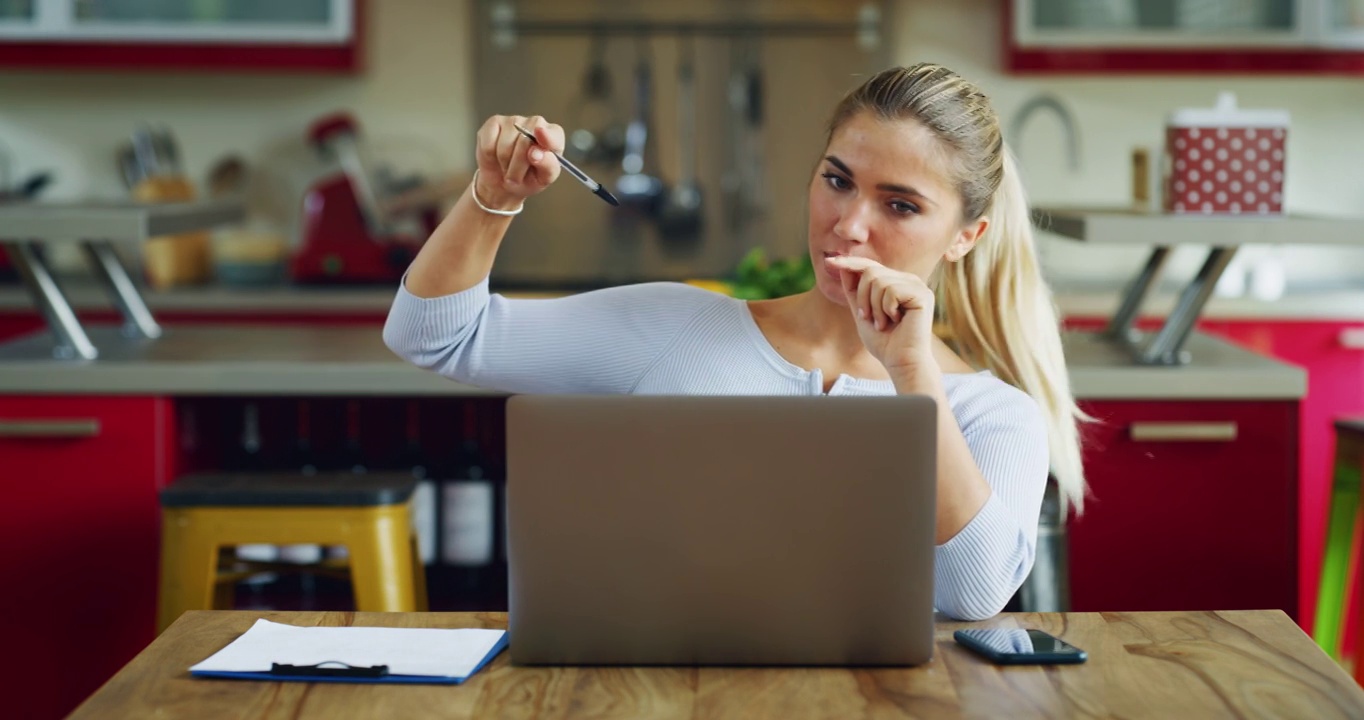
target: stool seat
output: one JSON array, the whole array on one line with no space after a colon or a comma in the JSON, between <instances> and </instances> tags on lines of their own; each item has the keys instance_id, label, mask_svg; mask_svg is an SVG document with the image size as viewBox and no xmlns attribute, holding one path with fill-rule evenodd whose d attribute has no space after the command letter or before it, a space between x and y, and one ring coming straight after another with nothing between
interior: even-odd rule
<instances>
[{"instance_id":1,"label":"stool seat","mask_svg":"<svg viewBox=\"0 0 1364 720\"><path fill-rule=\"evenodd\" d=\"M325 473L309 476L294 474L242 474L204 473L181 477L160 492L160 502L163 507L368 507L407 503L416 488L416 480L408 473L355 474L351 473Z\"/></svg>"}]
</instances>

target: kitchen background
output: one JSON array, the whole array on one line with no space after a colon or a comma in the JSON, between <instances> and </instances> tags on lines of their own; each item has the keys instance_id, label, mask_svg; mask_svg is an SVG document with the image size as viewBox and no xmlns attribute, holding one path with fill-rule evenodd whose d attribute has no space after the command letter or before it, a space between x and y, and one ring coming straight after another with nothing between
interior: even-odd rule
<instances>
[{"instance_id":1,"label":"kitchen background","mask_svg":"<svg viewBox=\"0 0 1364 720\"><path fill-rule=\"evenodd\" d=\"M343 108L353 110L375 152L410 172L441 173L472 168L472 137L482 118L473 111L479 77L507 79L503 66L475 70L477 40L487 34L468 0L405 0L365 4L365 71L355 76L106 72L0 72L0 144L13 155L16 175L50 169L55 179L43 197L55 199L125 194L112 153L142 121L164 122L180 137L187 176L201 183L215 162L232 153L243 157L254 178L258 212L288 234L297 231L298 198L308 182L328 168L306 144L303 130L318 116ZM1002 40L1005 4L994 0L923 2L894 0L885 5L885 55L893 63L933 60L950 66L985 88L1009 130L1023 105L1042 92L1056 95L1073 115L1078 157L1071 163L1066 129L1053 113L1039 111L1010 141L1019 156L1031 198L1038 204L1125 204L1131 196L1130 154L1134 147L1160 148L1167 115L1176 108L1212 106L1220 90L1234 91L1242 108L1283 108L1292 114L1285 188L1287 208L1304 213L1364 214L1364 186L1357 173L1364 161L1364 134L1359 133L1364 84L1352 76L1143 75L1019 76L1004 71ZM1045 238L1041 253L1050 276L1059 284L1089 288L1126 280L1144 256L1143 248L1095 248ZM1364 282L1364 249L1295 247L1279 249L1291 287ZM770 133L781 133L783 124L801 122L803 143L768 148L768 155L808 156L811 128L817 128L839 88L825 82L820 98L791 94L775 97L768 111ZM574 90L588 57L589 39L553 40L564 52L559 64ZM631 67L628 40L617 40L613 70L616 95L628 97ZM672 39L658 40L656 76L669 83ZM1171 274L1192 272L1200 259L1177 252ZM673 122L672 99L660 93L656 115L664 125ZM1272 248L1247 248L1239 261L1249 265ZM800 242L788 232L776 250L794 250ZM666 145L660 157L670 173L676 156ZM529 98L524 107L504 108L508 112L537 111ZM708 89L713 104L724 90L713 83ZM799 218L800 206L791 204L789 215ZM75 271L81 263L58 257ZM791 79L773 68L773 77Z\"/></svg>"},{"instance_id":2,"label":"kitchen background","mask_svg":"<svg viewBox=\"0 0 1364 720\"><path fill-rule=\"evenodd\" d=\"M0 671L45 691L31 715L56 716L78 703L153 636L160 551L160 489L187 471L414 474L423 480L415 502L433 610L505 608L506 563L500 516L504 475L503 402L403 365L379 342L379 329L411 246L349 242L371 219L344 204L345 179L366 178L387 207L408 206L382 229L416 238L469 183L476 127L491 113L545 113L570 129L620 129L633 112L640 48L651 62L652 111L643 169L674 183L694 158L706 209L704 237L668 237L630 212L612 212L566 177L514 222L493 277L497 290L551 294L649 278L691 279L723 291L751 249L786 259L804 254L805 188L831 106L866 73L893 64L939 61L978 83L993 98L1035 206L1052 210L1058 233L1042 233L1040 253L1067 325L1066 352L1078 400L1102 422L1087 427L1086 469L1095 495L1083 517L1065 522L1047 505L1037 566L1016 602L1048 610L1282 608L1343 664L1354 665L1358 599L1328 568L1352 556L1348 525L1327 540L1338 418L1364 414L1364 3L1359 0L762 0L674 3L601 0L300 0L296 3L141 0L0 0L0 243L28 239L7 234L5 189L46 172L41 204L125 201L136 183L140 200L245 197L245 221L174 239L117 246L167 333L154 343L122 336L76 239L35 236L100 352L99 360L54 359L43 322L13 271L0 261L0 477L14 492L0 508L0 577L28 579L24 597L0 595L14 647L51 651L50 662ZM1121 213L1134 202L1134 149L1159 160L1172 112L1213 106L1227 92L1245 109L1288 113L1283 217L1234 221ZM27 44L10 21L37 8L48 14L236 13L358 18L354 36L339 21L341 50L314 45L272 50L268 31L217 54L192 43L104 42ZM1154 244L1181 236L1147 311L1164 314L1214 246L1272 235L1277 244L1241 247L1188 341L1192 362L1140 363L1099 334ZM349 586L330 572L295 574L247 572L235 589L237 605L331 608L350 603ZM247 546L235 557L291 563L346 556L336 546ZM622 162L618 137L597 132L608 153L573 157L610 185ZM185 177L130 183L125 171L149 158ZM304 248L309 287L267 270ZM64 652L100 646L80 673L51 674ZM218 279L204 284L197 250L205 242L216 250ZM173 161L156 134L139 134L147 122L172 132L179 150ZM693 117L678 61L694 58ZM32 438L75 417L63 431L91 435ZM594 44L593 22L616 28L606 41ZM578 102L607 83L610 102ZM359 125L352 148L341 112ZM88 562L92 547L118 562ZM686 37L693 21L714 32ZM681 136L695 122L694 152ZM1314 226L1310 214L1345 219Z\"/></svg>"}]
</instances>

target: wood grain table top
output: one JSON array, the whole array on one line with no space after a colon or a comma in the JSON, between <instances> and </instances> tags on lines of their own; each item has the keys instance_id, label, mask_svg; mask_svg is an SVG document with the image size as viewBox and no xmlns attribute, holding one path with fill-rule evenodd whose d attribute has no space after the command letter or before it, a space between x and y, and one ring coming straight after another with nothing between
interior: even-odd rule
<instances>
[{"instance_id":1,"label":"wood grain table top","mask_svg":"<svg viewBox=\"0 0 1364 720\"><path fill-rule=\"evenodd\" d=\"M506 628L504 613L397 613L198 611L185 614L73 713L74 718L242 718L246 719L425 718L918 718L1120 717L1125 718L1268 717L1328 719L1364 717L1364 692L1281 611L1120 613L1004 614L982 623L937 622L934 660L914 668L551 667L513 667L505 652L462 685L379 685L192 679L187 669L233 641L259 618L302 626L461 627ZM1046 630L1089 652L1089 662L1079 665L995 666L955 644L952 632L963 627L1025 627Z\"/></svg>"}]
</instances>

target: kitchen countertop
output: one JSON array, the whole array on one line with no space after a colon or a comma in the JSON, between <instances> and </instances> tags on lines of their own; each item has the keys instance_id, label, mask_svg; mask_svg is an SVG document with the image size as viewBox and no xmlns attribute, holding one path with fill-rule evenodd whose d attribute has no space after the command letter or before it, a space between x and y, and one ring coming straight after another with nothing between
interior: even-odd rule
<instances>
[{"instance_id":1,"label":"kitchen countertop","mask_svg":"<svg viewBox=\"0 0 1364 720\"><path fill-rule=\"evenodd\" d=\"M1198 332L1192 333L1184 347L1193 357L1188 365L1175 367L1135 365L1129 351L1090 332L1063 332L1063 344L1072 383L1072 391L1078 399L1298 399L1306 395L1307 373L1303 368L1257 354L1216 337Z\"/></svg>"},{"instance_id":2,"label":"kitchen countertop","mask_svg":"<svg viewBox=\"0 0 1364 720\"><path fill-rule=\"evenodd\" d=\"M92 361L50 359L51 336L43 331L0 345L0 394L295 395L448 395L493 393L450 381L405 363L387 350L376 327L169 326L160 340L122 338L116 326L96 325L87 328L102 357ZM1193 362L1183 367L1146 367L1133 364L1125 352L1089 333L1066 333L1065 343L1074 394L1081 399L1298 399L1306 393L1306 373L1301 368L1264 357L1207 335L1194 332L1185 348L1193 354Z\"/></svg>"},{"instance_id":3,"label":"kitchen countertop","mask_svg":"<svg viewBox=\"0 0 1364 720\"><path fill-rule=\"evenodd\" d=\"M393 286L298 286L284 285L256 288L209 285L161 290L142 289L148 307L155 312L284 314L299 313L385 313L393 301ZM1252 297L1228 298L1213 296L1205 307L1201 317L1213 319L1259 318L1364 320L1364 286L1339 286L1323 291L1291 291L1275 301L1263 301ZM1054 284L1056 302L1065 316L1111 317L1121 302L1121 287L1101 284L1072 285ZM107 293L93 279L64 277L61 282L73 307L78 310L114 310ZM34 311L29 294L19 284L0 284L0 311ZM1144 315L1166 315L1178 299L1171 288L1157 288L1144 307ZM556 297L568 292L505 290L507 297Z\"/></svg>"}]
</instances>

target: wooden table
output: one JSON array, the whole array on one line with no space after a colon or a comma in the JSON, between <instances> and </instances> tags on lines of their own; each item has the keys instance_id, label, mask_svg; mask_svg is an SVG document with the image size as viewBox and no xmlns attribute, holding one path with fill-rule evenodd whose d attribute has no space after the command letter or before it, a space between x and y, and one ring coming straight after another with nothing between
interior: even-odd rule
<instances>
[{"instance_id":1,"label":"wooden table","mask_svg":"<svg viewBox=\"0 0 1364 720\"><path fill-rule=\"evenodd\" d=\"M935 658L922 667L889 669L626 667L514 667L505 652L462 686L372 685L194 679L186 669L231 642L259 617L302 626L505 627L505 613L394 613L199 611L187 613L74 712L76 718L495 718L729 718L1074 717L1175 718L1213 717L1364 718L1364 692L1280 611L1125 613L1009 614L981 623L938 622ZM998 667L975 657L953 643L952 631L965 626L1042 628L1088 651L1090 660L1084 665Z\"/></svg>"}]
</instances>

